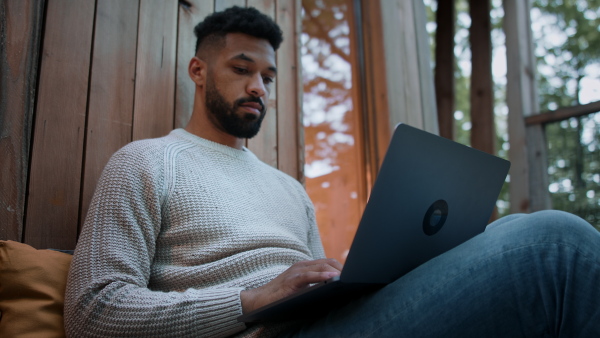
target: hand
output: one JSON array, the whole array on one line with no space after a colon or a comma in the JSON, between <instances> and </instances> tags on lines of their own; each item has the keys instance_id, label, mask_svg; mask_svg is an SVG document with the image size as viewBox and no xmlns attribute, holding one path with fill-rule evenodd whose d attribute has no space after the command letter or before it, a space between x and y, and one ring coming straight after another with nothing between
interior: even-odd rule
<instances>
[{"instance_id":1,"label":"hand","mask_svg":"<svg viewBox=\"0 0 600 338\"><path fill-rule=\"evenodd\" d=\"M336 259L320 259L318 260L298 262L268 283L256 289L242 291L240 295L242 304L243 313L247 313L259 308L270 303L285 297L314 283L318 283L340 275L343 266Z\"/></svg>"}]
</instances>

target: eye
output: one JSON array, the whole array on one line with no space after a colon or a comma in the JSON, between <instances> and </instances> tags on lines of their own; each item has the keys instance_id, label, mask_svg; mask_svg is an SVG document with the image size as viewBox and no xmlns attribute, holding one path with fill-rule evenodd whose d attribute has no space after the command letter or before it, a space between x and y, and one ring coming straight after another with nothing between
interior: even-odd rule
<instances>
[{"instance_id":1,"label":"eye","mask_svg":"<svg viewBox=\"0 0 600 338\"><path fill-rule=\"evenodd\" d=\"M239 74L242 74L243 75L248 73L248 69L241 67L233 67L234 71Z\"/></svg>"},{"instance_id":2,"label":"eye","mask_svg":"<svg viewBox=\"0 0 600 338\"><path fill-rule=\"evenodd\" d=\"M269 84L273 83L274 81L275 80L271 77L265 76L263 78L263 82L268 85Z\"/></svg>"}]
</instances>

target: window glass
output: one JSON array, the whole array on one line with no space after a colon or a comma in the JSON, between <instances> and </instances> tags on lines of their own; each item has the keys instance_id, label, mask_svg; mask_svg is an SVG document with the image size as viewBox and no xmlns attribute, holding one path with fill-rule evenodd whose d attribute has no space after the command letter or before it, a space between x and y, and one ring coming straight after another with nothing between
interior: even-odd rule
<instances>
[{"instance_id":1,"label":"window glass","mask_svg":"<svg viewBox=\"0 0 600 338\"><path fill-rule=\"evenodd\" d=\"M318 224L327 255L344 262L349 249L366 202L366 189L365 168L360 97L360 87L356 80L358 78L356 42L352 0L303 0L303 30L301 38L304 95L303 104L303 120L305 137L305 171L307 191L315 206Z\"/></svg>"}]
</instances>

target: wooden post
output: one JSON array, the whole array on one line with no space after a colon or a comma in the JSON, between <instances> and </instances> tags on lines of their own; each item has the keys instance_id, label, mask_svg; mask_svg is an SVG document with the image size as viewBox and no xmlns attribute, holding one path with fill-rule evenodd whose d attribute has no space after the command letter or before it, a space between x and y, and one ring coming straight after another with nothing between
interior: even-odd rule
<instances>
[{"instance_id":1,"label":"wooden post","mask_svg":"<svg viewBox=\"0 0 600 338\"><path fill-rule=\"evenodd\" d=\"M188 66L190 61L195 54L196 38L194 34L194 27L206 17L214 11L214 4L212 1L198 0L188 0L185 2L179 1L178 29L177 42L177 59L175 103L175 128L184 128L188 123L192 113L195 91L195 84L190 78L188 72Z\"/></svg>"},{"instance_id":2,"label":"wooden post","mask_svg":"<svg viewBox=\"0 0 600 338\"><path fill-rule=\"evenodd\" d=\"M491 63L492 59L491 35L490 0L469 0L469 7L472 22L471 23L469 39L470 40L472 56L472 63L470 99L471 105L471 120L472 124L471 133L471 146L477 149L487 152L491 154L495 154L495 129L493 103L493 87Z\"/></svg>"},{"instance_id":3,"label":"wooden post","mask_svg":"<svg viewBox=\"0 0 600 338\"><path fill-rule=\"evenodd\" d=\"M536 67L534 59L530 17L530 1L512 0L504 0L503 5L505 14L504 29L506 35L507 55L507 103L509 110L508 120L510 145L509 156L512 163L510 171L510 213L521 212L527 212L551 208L548 187L546 144L543 128L540 124L526 127L524 118L538 111L539 107L535 79L535 71Z\"/></svg>"},{"instance_id":4,"label":"wooden post","mask_svg":"<svg viewBox=\"0 0 600 338\"><path fill-rule=\"evenodd\" d=\"M437 26L436 30L435 61L435 80L436 98L440 135L449 139L454 139L454 121L455 99L454 62L455 61L454 52L455 21L456 17L455 0L447 0L445 1L438 1L438 7L436 13L436 18Z\"/></svg>"},{"instance_id":5,"label":"wooden post","mask_svg":"<svg viewBox=\"0 0 600 338\"><path fill-rule=\"evenodd\" d=\"M277 53L276 58L278 73L276 84L277 101L278 163L279 169L304 183L304 142L302 122L302 84L300 54L301 13L301 3L297 0L282 0L276 2L276 21L284 33L284 39Z\"/></svg>"},{"instance_id":6,"label":"wooden post","mask_svg":"<svg viewBox=\"0 0 600 338\"><path fill-rule=\"evenodd\" d=\"M380 0L385 52L385 66L388 74L394 74L386 78L387 82L390 117L390 125L393 129L400 122L437 134L439 133L435 108L435 96L433 82L433 76L430 69L430 60L427 37L424 18L425 14L424 3L420 0Z\"/></svg>"},{"instance_id":7,"label":"wooden post","mask_svg":"<svg viewBox=\"0 0 600 338\"><path fill-rule=\"evenodd\" d=\"M77 224L79 216L81 181L87 100L95 5L93 0L83 1L49 1L46 16L43 51L39 81L39 88L33 140L24 242L38 248L74 249L77 236Z\"/></svg>"},{"instance_id":8,"label":"wooden post","mask_svg":"<svg viewBox=\"0 0 600 338\"><path fill-rule=\"evenodd\" d=\"M44 0L9 0L0 2L0 62L0 239L5 240L22 241L26 190L30 150L30 142L35 101L39 55L43 22Z\"/></svg>"},{"instance_id":9,"label":"wooden post","mask_svg":"<svg viewBox=\"0 0 600 338\"><path fill-rule=\"evenodd\" d=\"M278 164L277 141L277 126L278 120L277 98L277 85L272 87L270 98L267 103L267 113L262 123L260 131L256 136L248 141L248 147L259 159L276 168ZM248 6L254 7L275 20L276 5L275 1L265 0L248 0ZM276 81L286 82L286 79L278 76ZM301 110L298 114L302 114ZM276 53L280 53L281 50Z\"/></svg>"},{"instance_id":10,"label":"wooden post","mask_svg":"<svg viewBox=\"0 0 600 338\"><path fill-rule=\"evenodd\" d=\"M166 135L173 129L175 104L176 43L177 39L177 15L178 7L177 2L140 0L137 54L134 115L133 116L133 140L158 137Z\"/></svg>"},{"instance_id":11,"label":"wooden post","mask_svg":"<svg viewBox=\"0 0 600 338\"><path fill-rule=\"evenodd\" d=\"M107 162L116 151L131 141L132 133L132 121L134 102L135 73L136 61L136 43L138 32L138 16L139 0L106 0L98 2L95 23L95 35L92 59L88 111L88 117L84 151L85 155L80 213L79 228L82 226L98 180Z\"/></svg>"},{"instance_id":12,"label":"wooden post","mask_svg":"<svg viewBox=\"0 0 600 338\"><path fill-rule=\"evenodd\" d=\"M363 115L366 144L368 148L365 155L367 166L366 172L367 178L367 189L369 193L384 157L391 138L391 133L388 102L389 103L385 62L383 28L381 20L381 6L380 1L361 0L359 9L362 17L360 24L363 30L362 37L364 56L364 68L361 73L363 88L363 103L365 111ZM355 11L358 6L355 1Z\"/></svg>"}]
</instances>

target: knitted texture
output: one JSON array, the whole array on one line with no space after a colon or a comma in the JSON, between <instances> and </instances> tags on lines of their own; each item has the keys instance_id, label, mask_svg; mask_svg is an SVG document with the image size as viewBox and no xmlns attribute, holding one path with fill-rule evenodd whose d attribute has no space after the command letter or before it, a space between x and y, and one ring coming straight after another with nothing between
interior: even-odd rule
<instances>
[{"instance_id":1,"label":"knitted texture","mask_svg":"<svg viewBox=\"0 0 600 338\"><path fill-rule=\"evenodd\" d=\"M244 289L256 288L268 282L298 261L324 258L324 253L316 226L313 207L303 188L296 180L258 160L248 149L239 150L209 141L179 129L162 138L132 142L112 156L100 179L81 233L69 274L65 304L65 328L69 336L77 337L142 336L146 337L225 336L233 334L270 336L283 326L256 325L248 329L236 319L242 312L239 294Z\"/></svg>"}]
</instances>

